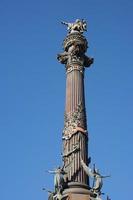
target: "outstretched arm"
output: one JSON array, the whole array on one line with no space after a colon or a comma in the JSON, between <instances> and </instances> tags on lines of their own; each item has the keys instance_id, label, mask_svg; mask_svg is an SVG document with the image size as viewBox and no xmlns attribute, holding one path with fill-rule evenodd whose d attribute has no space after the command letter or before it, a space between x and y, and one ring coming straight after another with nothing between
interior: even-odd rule
<instances>
[{"instance_id":1,"label":"outstretched arm","mask_svg":"<svg viewBox=\"0 0 133 200\"><path fill-rule=\"evenodd\" d=\"M86 165L82 159L81 157L81 164L85 172L88 176L94 177L94 175L91 169Z\"/></svg>"}]
</instances>

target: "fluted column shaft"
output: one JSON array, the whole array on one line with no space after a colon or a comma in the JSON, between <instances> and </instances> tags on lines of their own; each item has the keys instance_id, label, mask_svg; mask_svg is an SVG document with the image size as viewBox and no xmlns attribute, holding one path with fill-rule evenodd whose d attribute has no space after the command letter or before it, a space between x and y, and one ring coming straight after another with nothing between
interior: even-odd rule
<instances>
[{"instance_id":1,"label":"fluted column shaft","mask_svg":"<svg viewBox=\"0 0 133 200\"><path fill-rule=\"evenodd\" d=\"M75 67L72 67L71 71L69 70L66 74L66 106L65 113L69 121L70 120L71 121L69 125L68 129L71 129L68 131L64 131L64 135L71 134L68 136L71 138L65 141L64 142L63 152L72 152L75 146L77 145L77 151L74 153L65 158L64 161L66 166L73 162L72 166L68 174L68 180L70 181L74 181L87 184L88 183L86 175L83 170L80 163L80 158L82 157L86 164L87 159L88 145L88 137L86 123L85 103L84 92L84 69L80 70L79 67L72 69ZM79 117L78 120L75 116L76 114L80 116Z\"/></svg>"},{"instance_id":2,"label":"fluted column shaft","mask_svg":"<svg viewBox=\"0 0 133 200\"><path fill-rule=\"evenodd\" d=\"M71 71L66 73L66 110L65 108L66 113L69 113L74 112L78 105L82 103L83 107L85 106L84 91L84 72L79 70L74 69L74 70Z\"/></svg>"}]
</instances>

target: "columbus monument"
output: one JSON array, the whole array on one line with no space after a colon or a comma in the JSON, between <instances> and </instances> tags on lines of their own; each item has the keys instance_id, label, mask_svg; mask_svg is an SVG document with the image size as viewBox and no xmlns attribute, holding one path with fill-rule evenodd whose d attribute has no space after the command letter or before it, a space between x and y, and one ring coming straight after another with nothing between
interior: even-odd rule
<instances>
[{"instance_id":1,"label":"columbus monument","mask_svg":"<svg viewBox=\"0 0 133 200\"><path fill-rule=\"evenodd\" d=\"M58 61L65 66L66 74L66 99L65 108L64 127L62 135L62 144L63 148L62 153L62 166L59 166L55 169L47 171L54 174L54 191L49 191L49 200L102 200L102 192L103 178L108 177L101 175L98 169L96 169L94 164L93 170L89 166L91 160L88 154L88 143L89 139L88 136L86 116L84 86L84 74L86 69L90 67L93 62L93 58L86 55L86 52L89 45L83 33L87 30L87 25L85 20L81 20L77 19L74 23L61 22L67 27L68 33L66 37L63 42L63 50L65 51L57 55ZM89 179L93 179L93 183L91 186ZM108 195L107 198L109 200Z\"/></svg>"}]
</instances>

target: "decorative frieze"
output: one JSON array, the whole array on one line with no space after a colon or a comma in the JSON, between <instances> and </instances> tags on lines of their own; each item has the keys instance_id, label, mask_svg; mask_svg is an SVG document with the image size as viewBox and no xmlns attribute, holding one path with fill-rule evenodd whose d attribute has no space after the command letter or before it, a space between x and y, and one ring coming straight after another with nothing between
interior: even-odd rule
<instances>
[{"instance_id":1,"label":"decorative frieze","mask_svg":"<svg viewBox=\"0 0 133 200\"><path fill-rule=\"evenodd\" d=\"M84 105L81 103L77 105L77 107L74 112L70 113L65 113L65 123L63 133L64 137L71 137L71 135L78 131L84 132L85 133L87 132L86 127L86 118Z\"/></svg>"},{"instance_id":2,"label":"decorative frieze","mask_svg":"<svg viewBox=\"0 0 133 200\"><path fill-rule=\"evenodd\" d=\"M73 70L77 70L81 72L82 73L84 73L84 69L83 66L77 65L72 65L72 66L68 68L66 72L67 74L73 71Z\"/></svg>"}]
</instances>

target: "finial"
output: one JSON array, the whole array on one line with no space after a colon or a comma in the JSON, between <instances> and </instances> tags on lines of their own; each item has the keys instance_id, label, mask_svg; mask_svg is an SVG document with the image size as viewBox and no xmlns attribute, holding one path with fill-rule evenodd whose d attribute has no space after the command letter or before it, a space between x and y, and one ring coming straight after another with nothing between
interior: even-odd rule
<instances>
[{"instance_id":1,"label":"finial","mask_svg":"<svg viewBox=\"0 0 133 200\"><path fill-rule=\"evenodd\" d=\"M67 26L67 29L70 35L70 33L78 32L82 34L83 34L84 31L87 31L87 24L85 20L83 19L79 20L81 19L75 19L77 20L73 23L64 22L64 21L61 22L62 24Z\"/></svg>"}]
</instances>

